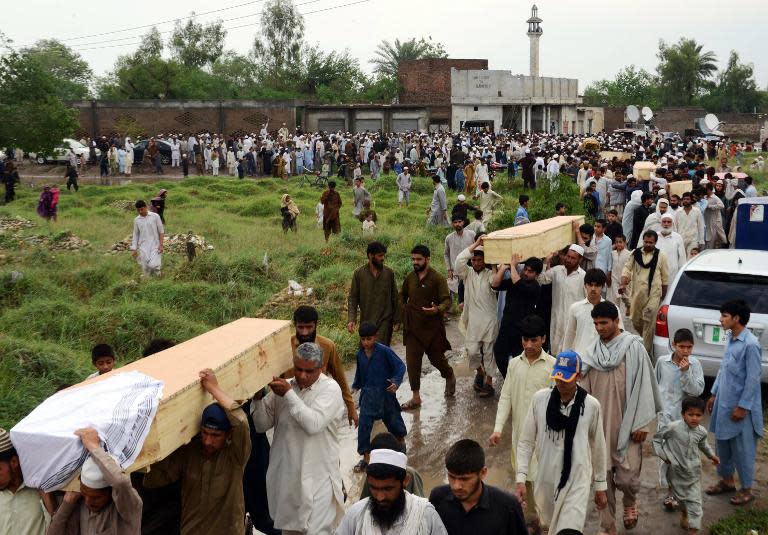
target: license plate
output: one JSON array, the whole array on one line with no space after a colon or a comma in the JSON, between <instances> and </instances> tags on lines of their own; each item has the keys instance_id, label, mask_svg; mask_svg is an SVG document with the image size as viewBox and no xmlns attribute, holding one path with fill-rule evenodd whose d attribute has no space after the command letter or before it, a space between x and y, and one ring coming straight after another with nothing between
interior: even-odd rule
<instances>
[{"instance_id":1,"label":"license plate","mask_svg":"<svg viewBox=\"0 0 768 535\"><path fill-rule=\"evenodd\" d=\"M721 326L705 326L705 339L707 343L719 345L725 345L727 341L727 331Z\"/></svg>"}]
</instances>

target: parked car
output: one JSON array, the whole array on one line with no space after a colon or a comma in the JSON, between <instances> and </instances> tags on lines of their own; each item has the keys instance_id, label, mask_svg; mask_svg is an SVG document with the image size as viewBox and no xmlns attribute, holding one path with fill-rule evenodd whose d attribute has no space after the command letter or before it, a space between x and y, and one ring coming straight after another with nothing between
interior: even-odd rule
<instances>
[{"instance_id":1,"label":"parked car","mask_svg":"<svg viewBox=\"0 0 768 535\"><path fill-rule=\"evenodd\" d=\"M167 165L171 164L171 156L172 150L170 144L162 140L155 140L160 150L161 160L162 164ZM148 140L142 140L134 145L134 165L138 165L142 163L144 154L145 151L149 142Z\"/></svg>"},{"instance_id":2,"label":"parked car","mask_svg":"<svg viewBox=\"0 0 768 535\"><path fill-rule=\"evenodd\" d=\"M30 153L29 158L35 160L38 164L53 163L65 163L69 161L69 153L70 149L74 151L78 158L85 157L87 160L89 156L89 148L78 141L70 138L65 138L59 146L55 148L53 154L47 156L42 154ZM101 152L97 147L96 154L97 159L100 156Z\"/></svg>"},{"instance_id":3,"label":"parked car","mask_svg":"<svg viewBox=\"0 0 768 535\"><path fill-rule=\"evenodd\" d=\"M658 312L653 347L655 357L670 353L672 340L676 331L683 328L690 329L694 336L694 354L701 362L705 376L715 377L720 367L728 334L719 323L719 306L730 299L743 299L751 308L751 317L747 326L760 341L763 351L761 381L768 384L768 334L766 330L768 323L768 251L740 249L723 250L706 250L686 263L672 282Z\"/></svg>"}]
</instances>

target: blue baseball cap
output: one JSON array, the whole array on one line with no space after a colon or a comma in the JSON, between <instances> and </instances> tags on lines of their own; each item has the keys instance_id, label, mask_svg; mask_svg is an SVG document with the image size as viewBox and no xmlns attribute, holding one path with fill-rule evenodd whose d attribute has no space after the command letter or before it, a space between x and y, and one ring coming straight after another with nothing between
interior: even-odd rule
<instances>
[{"instance_id":1,"label":"blue baseball cap","mask_svg":"<svg viewBox=\"0 0 768 535\"><path fill-rule=\"evenodd\" d=\"M578 354L573 351L563 351L558 354L556 358L556 362L550 377L565 382L571 382L578 378L581 371L581 360Z\"/></svg>"},{"instance_id":2,"label":"blue baseball cap","mask_svg":"<svg viewBox=\"0 0 768 535\"><path fill-rule=\"evenodd\" d=\"M212 403L203 410L201 426L213 430L229 432L232 427L225 410L217 403Z\"/></svg>"}]
</instances>

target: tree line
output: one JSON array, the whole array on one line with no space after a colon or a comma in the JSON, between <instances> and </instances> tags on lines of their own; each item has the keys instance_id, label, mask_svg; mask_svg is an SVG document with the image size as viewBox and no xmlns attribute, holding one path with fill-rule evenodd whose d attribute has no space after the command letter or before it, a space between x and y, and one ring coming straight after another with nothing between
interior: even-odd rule
<instances>
[{"instance_id":1,"label":"tree line","mask_svg":"<svg viewBox=\"0 0 768 535\"><path fill-rule=\"evenodd\" d=\"M737 51L732 51L723 69L718 69L718 60L714 52L708 51L693 39L681 38L676 44L660 41L657 54L658 64L655 73L650 73L644 69L631 65L619 71L613 80L604 79L593 82L584 90L584 101L586 105L599 106L623 107L631 104L649 106L653 108L664 106L701 106L711 112L741 112L750 113L768 111L768 89L762 91L756 82L752 64L743 63Z\"/></svg>"}]
</instances>

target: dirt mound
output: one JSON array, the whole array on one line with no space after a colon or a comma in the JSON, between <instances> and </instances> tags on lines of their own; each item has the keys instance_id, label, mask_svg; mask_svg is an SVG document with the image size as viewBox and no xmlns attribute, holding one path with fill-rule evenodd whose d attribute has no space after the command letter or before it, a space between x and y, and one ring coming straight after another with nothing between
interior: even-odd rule
<instances>
[{"instance_id":1,"label":"dirt mound","mask_svg":"<svg viewBox=\"0 0 768 535\"><path fill-rule=\"evenodd\" d=\"M135 201L132 201L123 199L119 199L110 203L109 206L110 207L118 210L131 211L135 210Z\"/></svg>"},{"instance_id":2,"label":"dirt mound","mask_svg":"<svg viewBox=\"0 0 768 535\"><path fill-rule=\"evenodd\" d=\"M2 216L0 219L0 232L18 232L24 229L34 227L35 223L19 216L9 217Z\"/></svg>"},{"instance_id":3,"label":"dirt mound","mask_svg":"<svg viewBox=\"0 0 768 535\"><path fill-rule=\"evenodd\" d=\"M188 233L186 234L175 234L165 235L164 240L164 252L172 254L182 254L186 255L187 247L187 242L191 242L194 245L197 252L209 251L214 249L213 245L207 242L203 236ZM115 254L131 250L130 249L132 235L128 235L122 240L114 244L111 248L109 252Z\"/></svg>"},{"instance_id":4,"label":"dirt mound","mask_svg":"<svg viewBox=\"0 0 768 535\"><path fill-rule=\"evenodd\" d=\"M10 249L15 248L22 249L30 247L40 247L54 251L76 251L89 247L90 243L72 234L71 231L63 231L53 235L12 236L0 242L0 248Z\"/></svg>"}]
</instances>

